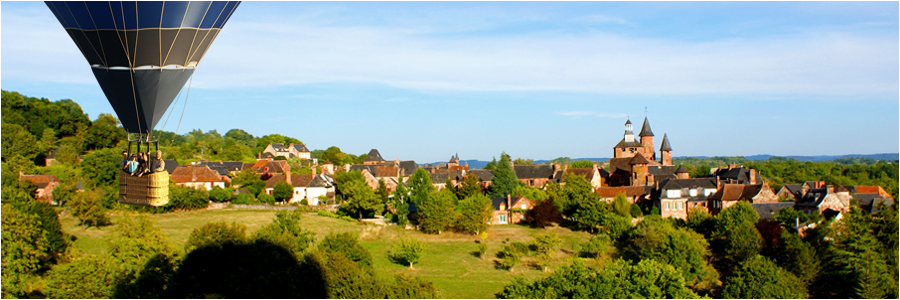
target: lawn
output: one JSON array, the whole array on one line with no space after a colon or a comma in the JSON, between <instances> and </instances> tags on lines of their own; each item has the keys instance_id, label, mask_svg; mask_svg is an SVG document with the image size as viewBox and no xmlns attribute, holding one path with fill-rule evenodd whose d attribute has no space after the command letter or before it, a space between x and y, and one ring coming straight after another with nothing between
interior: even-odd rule
<instances>
[{"instance_id":1,"label":"lawn","mask_svg":"<svg viewBox=\"0 0 900 300\"><path fill-rule=\"evenodd\" d=\"M550 270L572 258L575 246L589 238L589 233L571 231L565 228L556 227L544 229L537 229L516 225L493 225L488 230L488 256L485 260L476 256L478 236L452 233L443 233L439 235L429 235L413 230L404 230L396 226L377 226L308 214L302 220L303 227L314 232L319 240L329 233L356 232L360 235L361 242L372 254L375 268L380 276L390 276L397 273L411 274L434 283L443 298L492 298L517 276L533 279L547 275L533 264L533 258L526 257L510 272L496 267L496 254L507 240L528 242L535 233L555 231L563 241ZM208 222L224 221L246 225L250 234L274 219L274 210L260 210L216 209L162 214L147 214L153 223L162 230L173 246L182 247L192 230ZM105 251L103 237L111 233L118 219L136 215L117 212L112 216L113 225L85 230L77 225L77 220L67 215L61 216L64 231L77 237L75 245L87 254L103 255ZM423 256L413 269L390 260L388 253L401 235L425 241L428 246Z\"/></svg>"}]
</instances>

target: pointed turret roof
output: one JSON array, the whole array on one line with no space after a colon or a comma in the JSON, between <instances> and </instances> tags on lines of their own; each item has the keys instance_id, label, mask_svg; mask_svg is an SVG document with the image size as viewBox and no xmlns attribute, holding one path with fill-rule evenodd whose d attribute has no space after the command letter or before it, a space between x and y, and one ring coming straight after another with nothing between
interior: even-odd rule
<instances>
[{"instance_id":1,"label":"pointed turret roof","mask_svg":"<svg viewBox=\"0 0 900 300\"><path fill-rule=\"evenodd\" d=\"M683 165L679 165L679 166L675 171L674 173L689 173L689 172Z\"/></svg>"},{"instance_id":2,"label":"pointed turret roof","mask_svg":"<svg viewBox=\"0 0 900 300\"><path fill-rule=\"evenodd\" d=\"M672 149L665 133L664 136L660 149L660 151L672 151Z\"/></svg>"},{"instance_id":3,"label":"pointed turret roof","mask_svg":"<svg viewBox=\"0 0 900 300\"><path fill-rule=\"evenodd\" d=\"M366 158L364 161L369 162L377 162L384 161L384 160L377 149L371 149Z\"/></svg>"},{"instance_id":4,"label":"pointed turret roof","mask_svg":"<svg viewBox=\"0 0 900 300\"><path fill-rule=\"evenodd\" d=\"M639 134L640 137L649 136L654 136L654 134L652 132L647 118L645 116L643 123L641 132Z\"/></svg>"}]
</instances>

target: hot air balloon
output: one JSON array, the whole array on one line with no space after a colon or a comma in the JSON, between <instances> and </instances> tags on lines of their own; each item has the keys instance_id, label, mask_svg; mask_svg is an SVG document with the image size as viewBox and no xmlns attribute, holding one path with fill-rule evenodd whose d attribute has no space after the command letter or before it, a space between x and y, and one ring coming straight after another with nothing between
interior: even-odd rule
<instances>
[{"instance_id":1,"label":"hot air balloon","mask_svg":"<svg viewBox=\"0 0 900 300\"><path fill-rule=\"evenodd\" d=\"M46 1L47 5L83 54L100 86L126 131L138 137L129 141L128 152L129 156L134 142L137 146L137 152L141 152L141 146L155 144L158 151L158 142L151 140L150 133L189 79L211 44L239 4L239 1L228 1L150 2L94 2ZM165 205L168 201L168 172L153 173L145 177L133 177L120 172L120 203L156 206Z\"/></svg>"}]
</instances>

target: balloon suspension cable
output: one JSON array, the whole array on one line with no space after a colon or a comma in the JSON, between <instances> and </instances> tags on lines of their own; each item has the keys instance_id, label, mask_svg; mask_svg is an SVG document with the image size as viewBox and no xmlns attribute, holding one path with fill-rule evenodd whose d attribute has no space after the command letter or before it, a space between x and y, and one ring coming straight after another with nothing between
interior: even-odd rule
<instances>
[{"instance_id":1,"label":"balloon suspension cable","mask_svg":"<svg viewBox=\"0 0 900 300\"><path fill-rule=\"evenodd\" d=\"M163 129L166 127L168 120L173 112L175 108L174 108L180 100L182 93L184 90L182 89L178 94L172 107L173 107L168 113L164 122L161 129L158 132L158 138L156 138L160 140Z\"/></svg>"},{"instance_id":2,"label":"balloon suspension cable","mask_svg":"<svg viewBox=\"0 0 900 300\"><path fill-rule=\"evenodd\" d=\"M186 108L186 104L189 97L189 95L192 83L192 76L193 78L192 74L190 78L188 90L186 94L185 99L183 106L183 108L180 119L179 120L178 127L177 125L175 133L177 136L178 129L180 128L180 124L183 118L183 115Z\"/></svg>"}]
</instances>

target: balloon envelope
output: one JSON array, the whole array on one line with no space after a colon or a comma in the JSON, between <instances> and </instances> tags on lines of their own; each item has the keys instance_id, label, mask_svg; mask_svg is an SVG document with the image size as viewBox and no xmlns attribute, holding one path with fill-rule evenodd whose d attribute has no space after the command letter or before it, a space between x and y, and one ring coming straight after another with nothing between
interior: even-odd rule
<instances>
[{"instance_id":1,"label":"balloon envelope","mask_svg":"<svg viewBox=\"0 0 900 300\"><path fill-rule=\"evenodd\" d=\"M93 2L47 1L46 3L85 57L107 98L126 130L132 133L147 133L152 130L187 81L213 41L238 5L240 1L140 2Z\"/></svg>"}]
</instances>

